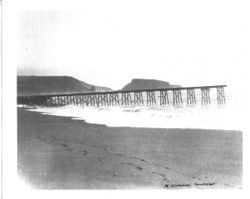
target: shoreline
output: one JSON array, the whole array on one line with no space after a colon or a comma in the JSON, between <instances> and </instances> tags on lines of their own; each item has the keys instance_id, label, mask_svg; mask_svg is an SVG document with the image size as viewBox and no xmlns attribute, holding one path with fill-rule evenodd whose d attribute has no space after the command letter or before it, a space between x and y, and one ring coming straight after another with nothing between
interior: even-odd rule
<instances>
[{"instance_id":1,"label":"shoreline","mask_svg":"<svg viewBox=\"0 0 250 199\"><path fill-rule=\"evenodd\" d=\"M47 107L25 107L18 106L21 108L46 115L49 115L61 117L67 117L71 119L85 122L89 124L98 125L104 125L110 128L130 128L163 129L186 129L207 130L236 131L243 131L241 124L237 123L236 118L226 119L217 119L220 118L224 118L224 115L231 115L231 113L218 112L219 115L210 120L214 116L207 116L200 120L196 117L198 116L186 117L184 121L183 118L179 117L178 116L179 120L173 119L162 119L162 116L157 116L157 112L152 118L147 114L143 117L144 114L135 115L135 114L130 117L126 114L122 115L123 111L115 113L111 110L111 114L108 114L109 111L103 112L102 113L98 110L90 110L90 112L84 112L85 109L81 109L74 107L68 107L64 109L54 110ZM115 115L115 114L120 115L117 121ZM171 118L176 116L169 116L165 115L164 117ZM123 112L136 112L138 111L125 111ZM204 124L204 121L210 121L206 124ZM116 122L112 122L115 118ZM119 119L119 118L123 118L123 120ZM200 122L203 125L199 125ZM173 113L174 115L177 113Z\"/></svg>"},{"instance_id":2,"label":"shoreline","mask_svg":"<svg viewBox=\"0 0 250 199\"><path fill-rule=\"evenodd\" d=\"M115 189L166 188L180 184L191 184L191 187L196 188L194 184L203 184L216 183L212 186L201 186L198 188L233 188L242 186L242 131L220 130L186 129L163 129L124 127L108 127L104 125L94 124L89 124L81 120L73 120L69 117L54 116L28 111L23 108L18 108L18 172L34 185L37 189Z\"/></svg>"}]
</instances>

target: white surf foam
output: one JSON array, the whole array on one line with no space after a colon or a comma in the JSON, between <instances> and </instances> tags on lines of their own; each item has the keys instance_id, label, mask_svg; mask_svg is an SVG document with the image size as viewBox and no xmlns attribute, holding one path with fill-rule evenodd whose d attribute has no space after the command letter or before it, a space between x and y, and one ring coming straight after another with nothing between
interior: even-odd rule
<instances>
[{"instance_id":1,"label":"white surf foam","mask_svg":"<svg viewBox=\"0 0 250 199\"><path fill-rule=\"evenodd\" d=\"M229 98L227 104L218 106L216 103L206 106L202 106L198 104L192 107L187 107L185 104L181 107L174 107L171 105L164 107L126 107L128 108L120 107L108 107L104 108L90 107L71 106L59 107L34 107L28 110L39 112L43 114L70 117L75 120L83 120L88 123L103 124L112 127L136 127L159 128L190 128L213 129L242 130L243 125L242 121L239 117L241 110L240 103L235 99Z\"/></svg>"}]
</instances>

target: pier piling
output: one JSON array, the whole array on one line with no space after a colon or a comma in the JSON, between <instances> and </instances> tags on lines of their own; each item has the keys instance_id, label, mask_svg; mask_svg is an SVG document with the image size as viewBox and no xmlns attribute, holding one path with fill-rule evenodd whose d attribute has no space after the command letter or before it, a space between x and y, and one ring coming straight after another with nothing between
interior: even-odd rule
<instances>
[{"instance_id":1,"label":"pier piling","mask_svg":"<svg viewBox=\"0 0 250 199\"><path fill-rule=\"evenodd\" d=\"M127 106L132 105L132 99L130 93L131 92L124 92L123 94L122 92L122 96L121 103L122 101L122 106Z\"/></svg>"},{"instance_id":2,"label":"pier piling","mask_svg":"<svg viewBox=\"0 0 250 199\"><path fill-rule=\"evenodd\" d=\"M210 90L212 89L216 89L217 96L216 97L218 104L222 104L226 103L226 98L224 89L227 85L214 85L216 86L181 87L161 89L140 90L120 91L97 92L64 94L48 95L21 96L18 96L17 100L18 104L36 105L47 106L62 106L66 105L87 106L145 106L143 105L151 106L155 106L159 103L160 106L170 105L169 92L172 91L173 101L173 105L175 106L183 104L183 98L182 94L186 92L186 97L185 102L187 102L187 105L193 105L197 104L197 96L201 97L201 104L206 105L211 103ZM197 90L201 90L201 95L196 95Z\"/></svg>"},{"instance_id":3,"label":"pier piling","mask_svg":"<svg viewBox=\"0 0 250 199\"><path fill-rule=\"evenodd\" d=\"M174 106L179 105L183 103L182 97L182 93L181 90L173 90L173 104Z\"/></svg>"},{"instance_id":4,"label":"pier piling","mask_svg":"<svg viewBox=\"0 0 250 199\"><path fill-rule=\"evenodd\" d=\"M225 93L224 92L224 88L222 87L218 87L217 90L217 102L218 104L222 104L226 103Z\"/></svg>"},{"instance_id":5,"label":"pier piling","mask_svg":"<svg viewBox=\"0 0 250 199\"><path fill-rule=\"evenodd\" d=\"M152 106L156 105L155 91L148 91L146 92L147 94L147 104L148 106Z\"/></svg>"},{"instance_id":6,"label":"pier piling","mask_svg":"<svg viewBox=\"0 0 250 199\"><path fill-rule=\"evenodd\" d=\"M163 106L169 104L169 102L168 91L166 90L162 90L164 91L160 91L160 106Z\"/></svg>"},{"instance_id":7,"label":"pier piling","mask_svg":"<svg viewBox=\"0 0 250 199\"><path fill-rule=\"evenodd\" d=\"M196 102L195 89L187 89L187 103L188 105L192 105L196 104Z\"/></svg>"},{"instance_id":8,"label":"pier piling","mask_svg":"<svg viewBox=\"0 0 250 199\"><path fill-rule=\"evenodd\" d=\"M211 100L210 99L210 92L209 88L201 88L201 104L204 105L210 104Z\"/></svg>"},{"instance_id":9,"label":"pier piling","mask_svg":"<svg viewBox=\"0 0 250 199\"><path fill-rule=\"evenodd\" d=\"M143 93L139 91L135 91L134 94L134 105L137 106L143 106L144 105L143 94Z\"/></svg>"}]
</instances>

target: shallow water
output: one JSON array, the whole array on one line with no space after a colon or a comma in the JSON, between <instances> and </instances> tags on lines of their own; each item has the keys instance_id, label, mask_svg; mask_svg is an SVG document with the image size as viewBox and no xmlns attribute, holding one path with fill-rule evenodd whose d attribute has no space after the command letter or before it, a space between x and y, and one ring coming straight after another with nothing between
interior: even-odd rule
<instances>
[{"instance_id":1,"label":"shallow water","mask_svg":"<svg viewBox=\"0 0 250 199\"><path fill-rule=\"evenodd\" d=\"M184 101L183 105L176 107L173 106L171 100L169 105L163 107L159 106L149 107L145 106L139 107L87 107L75 106L53 107L42 107L38 106L34 107L29 107L31 112L32 111L40 112L44 114L70 117L77 120L83 120L89 123L104 124L111 127L136 127L159 128L190 128L213 129L242 130L243 126L242 121L239 117L242 113L242 107L240 102L235 93L226 91L226 104L218 105L216 101L216 94L211 91L211 104L205 106L201 105L200 99L195 106L188 106ZM198 92L197 96L198 100L200 97Z\"/></svg>"}]
</instances>

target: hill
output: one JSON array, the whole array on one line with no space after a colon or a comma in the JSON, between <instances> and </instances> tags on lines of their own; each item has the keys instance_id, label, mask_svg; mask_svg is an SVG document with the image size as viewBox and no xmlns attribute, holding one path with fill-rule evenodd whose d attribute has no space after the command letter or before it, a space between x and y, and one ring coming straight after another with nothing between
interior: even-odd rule
<instances>
[{"instance_id":1,"label":"hill","mask_svg":"<svg viewBox=\"0 0 250 199\"><path fill-rule=\"evenodd\" d=\"M181 87L177 85L172 85L167 82L159 80L149 79L133 79L131 82L123 87L122 90L136 90L151 89L166 88Z\"/></svg>"},{"instance_id":2,"label":"hill","mask_svg":"<svg viewBox=\"0 0 250 199\"><path fill-rule=\"evenodd\" d=\"M17 92L18 96L31 95L53 94L58 94L73 93L82 92L101 91L107 91L111 90L110 88L102 87L89 84L69 76L18 76L17 79Z\"/></svg>"}]
</instances>

